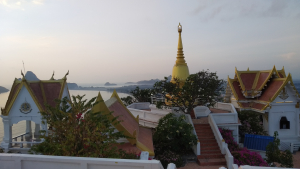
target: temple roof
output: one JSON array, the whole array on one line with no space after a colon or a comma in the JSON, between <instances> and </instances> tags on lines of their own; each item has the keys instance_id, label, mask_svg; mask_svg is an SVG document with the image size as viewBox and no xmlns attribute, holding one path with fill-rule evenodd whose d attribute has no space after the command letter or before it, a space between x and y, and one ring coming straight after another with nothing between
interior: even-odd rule
<instances>
[{"instance_id":1,"label":"temple roof","mask_svg":"<svg viewBox=\"0 0 300 169\"><path fill-rule=\"evenodd\" d=\"M132 144L130 145L135 145L139 150L144 151L148 151L150 156L154 156L154 150L153 146L152 133L151 129L140 126L139 125L139 117L135 118L122 102L118 95L116 91L114 91L110 99L104 102L100 93L100 91L97 98L98 105L97 103L92 109L92 111L99 112L103 112L107 114L108 114L109 118L112 122L112 125L119 131L123 131L124 135L128 137L127 140ZM116 117L119 123L113 121Z\"/></svg>"},{"instance_id":2,"label":"temple roof","mask_svg":"<svg viewBox=\"0 0 300 169\"><path fill-rule=\"evenodd\" d=\"M300 96L295 87L292 80L291 74L286 75L284 69L280 70L276 70L275 66L270 70L266 70L250 71L249 69L245 71L239 71L235 68L235 76L233 80L228 77L228 84L234 96L238 103L241 108L249 108L261 111L265 110L269 105L270 102L274 101L274 100L288 83L292 86L295 91L297 96L300 97Z\"/></svg>"},{"instance_id":3,"label":"temple roof","mask_svg":"<svg viewBox=\"0 0 300 169\"><path fill-rule=\"evenodd\" d=\"M26 88L40 111L44 111L45 107L45 103L51 106L55 106L56 102L55 103L55 99L61 99L65 87L67 78L65 77L69 74L67 73L62 79L58 80L44 80L32 81L26 80L22 72L23 77L22 80L15 79L14 81L5 106L3 110L1 107L2 113L2 115L7 116L9 113L12 106L23 86Z\"/></svg>"}]
</instances>

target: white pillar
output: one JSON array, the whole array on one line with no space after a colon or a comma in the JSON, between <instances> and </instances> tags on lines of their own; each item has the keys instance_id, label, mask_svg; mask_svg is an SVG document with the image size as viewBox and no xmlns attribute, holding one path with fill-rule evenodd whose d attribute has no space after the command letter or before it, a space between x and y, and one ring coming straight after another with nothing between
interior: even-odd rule
<instances>
[{"instance_id":1,"label":"white pillar","mask_svg":"<svg viewBox=\"0 0 300 169\"><path fill-rule=\"evenodd\" d=\"M40 133L40 124L35 123L37 124L35 124L35 128L34 137L37 139L39 139Z\"/></svg>"},{"instance_id":2,"label":"white pillar","mask_svg":"<svg viewBox=\"0 0 300 169\"><path fill-rule=\"evenodd\" d=\"M10 123L10 118L7 116L1 116L2 118L3 123L4 127L4 134L3 141L1 143L1 147L5 149L5 151L6 153L11 146L12 136L12 127Z\"/></svg>"},{"instance_id":3,"label":"white pillar","mask_svg":"<svg viewBox=\"0 0 300 169\"><path fill-rule=\"evenodd\" d=\"M25 140L29 141L32 137L32 133L31 122L30 120L26 120L26 131Z\"/></svg>"}]
</instances>

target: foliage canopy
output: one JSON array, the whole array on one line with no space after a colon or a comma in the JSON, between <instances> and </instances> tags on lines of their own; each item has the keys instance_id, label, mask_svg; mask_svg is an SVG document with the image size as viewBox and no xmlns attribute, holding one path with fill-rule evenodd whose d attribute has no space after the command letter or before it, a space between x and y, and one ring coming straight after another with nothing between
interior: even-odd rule
<instances>
[{"instance_id":1,"label":"foliage canopy","mask_svg":"<svg viewBox=\"0 0 300 169\"><path fill-rule=\"evenodd\" d=\"M112 127L112 123L118 123L117 118L109 120L108 115L101 112L93 112L91 109L95 104L95 97L88 101L83 99L84 96L72 96L74 102L72 102L66 98L57 101L56 107L46 106L46 111L41 112L43 118L53 130L46 135L45 131L41 131L43 140L45 141L40 144L36 145L31 148L31 153L40 153L46 155L69 156L91 157L110 158L121 158L127 155L126 153L115 146L117 144L116 140L122 137L126 137L122 133L118 132Z\"/></svg>"},{"instance_id":2,"label":"foliage canopy","mask_svg":"<svg viewBox=\"0 0 300 169\"><path fill-rule=\"evenodd\" d=\"M291 168L293 168L293 158L292 153L288 150L283 151L283 152L279 150L280 143L280 139L278 139L278 133L276 130L274 133L274 141L269 143L266 148L266 155L267 159L266 160L269 165L273 167L275 166L274 162L280 163L280 167Z\"/></svg>"},{"instance_id":3,"label":"foliage canopy","mask_svg":"<svg viewBox=\"0 0 300 169\"><path fill-rule=\"evenodd\" d=\"M151 102L151 97L154 92L153 89L141 89L137 86L134 90L130 91L130 94L133 96L129 96L121 98L121 99L125 106L127 106L133 103L138 102Z\"/></svg>"},{"instance_id":4,"label":"foliage canopy","mask_svg":"<svg viewBox=\"0 0 300 169\"><path fill-rule=\"evenodd\" d=\"M224 88L224 82L222 79L218 79L216 72L209 72L209 70L204 70L195 74L191 74L186 80L185 82L180 81L180 79L174 78L174 81L170 82L166 76L164 80L159 81L154 84L154 89L156 93L160 93L166 96L166 100L167 104L163 102L158 103L157 107L177 107L183 112L190 113L194 107L198 106L205 105L213 106L219 99L220 93Z\"/></svg>"}]
</instances>

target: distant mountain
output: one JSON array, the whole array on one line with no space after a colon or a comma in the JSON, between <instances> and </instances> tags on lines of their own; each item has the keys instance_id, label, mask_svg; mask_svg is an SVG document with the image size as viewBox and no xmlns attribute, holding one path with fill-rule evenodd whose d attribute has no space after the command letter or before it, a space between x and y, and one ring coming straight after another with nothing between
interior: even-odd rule
<instances>
[{"instance_id":1,"label":"distant mountain","mask_svg":"<svg viewBox=\"0 0 300 169\"><path fill-rule=\"evenodd\" d=\"M31 71L27 71L25 76L26 80L33 81L39 81L39 80L35 74Z\"/></svg>"},{"instance_id":2,"label":"distant mountain","mask_svg":"<svg viewBox=\"0 0 300 169\"><path fill-rule=\"evenodd\" d=\"M75 83L67 83L69 91L70 90L74 90L79 89L78 85Z\"/></svg>"},{"instance_id":3,"label":"distant mountain","mask_svg":"<svg viewBox=\"0 0 300 169\"><path fill-rule=\"evenodd\" d=\"M103 85L108 86L116 86L117 84L107 82Z\"/></svg>"},{"instance_id":4,"label":"distant mountain","mask_svg":"<svg viewBox=\"0 0 300 169\"><path fill-rule=\"evenodd\" d=\"M124 84L137 84L134 82L127 82Z\"/></svg>"},{"instance_id":5,"label":"distant mountain","mask_svg":"<svg viewBox=\"0 0 300 169\"><path fill-rule=\"evenodd\" d=\"M9 90L1 86L0 87L0 93L4 93L9 91Z\"/></svg>"},{"instance_id":6,"label":"distant mountain","mask_svg":"<svg viewBox=\"0 0 300 169\"><path fill-rule=\"evenodd\" d=\"M137 84L149 84L147 85L152 84L153 84L157 82L157 81L161 81L158 79L153 79L149 80L146 80L138 81Z\"/></svg>"},{"instance_id":7,"label":"distant mountain","mask_svg":"<svg viewBox=\"0 0 300 169\"><path fill-rule=\"evenodd\" d=\"M35 74L31 71L27 71L25 75L25 79L29 81L39 81L39 80ZM19 80L22 80L22 78L19 78Z\"/></svg>"}]
</instances>

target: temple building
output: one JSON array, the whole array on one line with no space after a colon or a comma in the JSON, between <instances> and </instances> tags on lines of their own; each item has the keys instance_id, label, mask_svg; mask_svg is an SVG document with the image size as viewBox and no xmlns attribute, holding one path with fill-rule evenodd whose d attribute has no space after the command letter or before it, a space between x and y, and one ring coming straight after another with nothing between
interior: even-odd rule
<instances>
[{"instance_id":1,"label":"temple building","mask_svg":"<svg viewBox=\"0 0 300 169\"><path fill-rule=\"evenodd\" d=\"M235 68L235 75L233 79L228 77L228 82L224 99L225 102L230 102L237 108L243 110L251 110L262 113L264 130L271 136L273 136L275 131L277 131L282 142L291 143L300 142L300 132L299 128L300 124L299 120L300 116L299 106L300 96L293 83L291 74L286 75L284 68L278 70L274 67L269 70L260 70L250 71L249 68L245 71L239 71Z\"/></svg>"},{"instance_id":2,"label":"temple building","mask_svg":"<svg viewBox=\"0 0 300 169\"><path fill-rule=\"evenodd\" d=\"M181 26L179 22L178 29L179 36L178 43L177 59L173 68L172 75L171 83L173 80L174 82L174 78L176 78L180 79L180 81L184 82L187 78L189 75L189 70L186 62L184 58L183 50L182 39L181 40L182 24Z\"/></svg>"},{"instance_id":3,"label":"temple building","mask_svg":"<svg viewBox=\"0 0 300 169\"><path fill-rule=\"evenodd\" d=\"M30 149L29 145L35 144L39 142L40 129L47 131L47 122L42 123L43 121L41 114L38 112L45 111L45 105L55 106L56 104L55 99L61 99L65 97L70 98L69 91L67 85L67 76L69 72L61 79L57 80L54 79L54 72L50 80L37 80L31 81L30 79L26 79L23 73L21 72L23 77L21 80L17 79L14 80L8 99L4 108L1 108L1 115L4 127L4 135L3 140L1 143L1 147L5 149L5 151L11 150L12 151L17 150L19 151L21 147L23 151L27 151ZM12 138L12 125L24 120L26 120L26 132L24 128L25 133L18 136ZM31 121L35 122L35 131L32 135ZM16 141L20 139L20 141Z\"/></svg>"}]
</instances>

